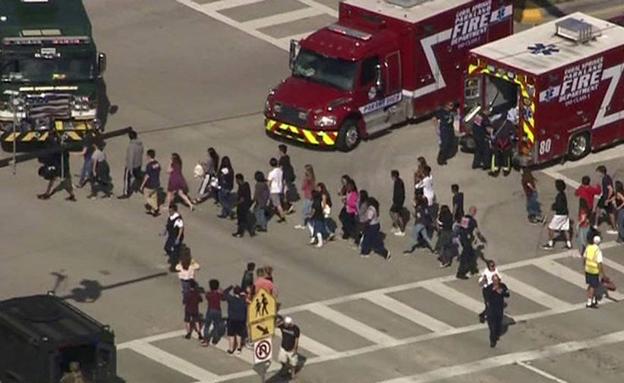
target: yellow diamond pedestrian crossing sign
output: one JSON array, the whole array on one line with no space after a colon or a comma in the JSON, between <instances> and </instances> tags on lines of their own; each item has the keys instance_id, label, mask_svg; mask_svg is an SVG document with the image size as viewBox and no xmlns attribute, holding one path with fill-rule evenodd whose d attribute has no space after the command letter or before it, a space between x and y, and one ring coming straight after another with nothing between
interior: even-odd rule
<instances>
[{"instance_id":1,"label":"yellow diamond pedestrian crossing sign","mask_svg":"<svg viewBox=\"0 0 624 383\"><path fill-rule=\"evenodd\" d=\"M253 297L248 307L247 314L247 324L249 328L249 334L252 341L254 341L272 336L275 331L275 319L277 312L277 302L274 296L264 289L259 289Z\"/></svg>"}]
</instances>

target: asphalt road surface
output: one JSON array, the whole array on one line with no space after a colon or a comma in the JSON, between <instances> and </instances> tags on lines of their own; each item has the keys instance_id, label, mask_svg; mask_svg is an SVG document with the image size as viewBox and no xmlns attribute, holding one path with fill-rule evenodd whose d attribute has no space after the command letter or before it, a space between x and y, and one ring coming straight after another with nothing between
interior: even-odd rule
<instances>
[{"instance_id":1,"label":"asphalt road surface","mask_svg":"<svg viewBox=\"0 0 624 383\"><path fill-rule=\"evenodd\" d=\"M193 212L180 208L186 222L186 239L201 267L198 280L205 286L209 278L219 278L224 285L239 283L246 262L273 265L284 311L292 315L305 337L300 341L305 364L296 380L301 382L405 383L410 382L621 382L624 371L624 305L610 302L595 310L584 309L584 280L577 250L545 252L539 248L546 238L544 227L526 224L523 195L517 173L495 179L470 169L470 156L460 153L444 168L432 166L439 202L450 203L450 184L460 183L468 205L477 205L479 223L489 242L484 254L498 261L512 294L506 314L515 321L494 350L489 347L486 327L476 320L482 304L476 280L456 281L453 269L440 269L435 258L423 250L403 257L409 239L389 235L386 243L394 256L389 263L376 256L363 260L345 241L337 240L320 249L308 246L305 232L292 229L301 219L298 211L284 224L270 223L269 232L253 238L233 239L234 222L217 219L218 210L208 202ZM154 148L163 165L172 151L181 154L187 179L195 185L191 169L211 145L232 159L234 169L250 178L257 169L268 171L268 159L276 154L278 144L264 135L261 112L267 91L287 74L287 42L335 19L336 0L196 0L86 0L99 48L108 54L107 84L112 102L121 108L109 121L109 129L133 125L147 148ZM257 382L248 349L240 357L225 354L225 339L217 347L201 348L196 340L183 340L180 288L176 275L167 274L160 233L166 219L144 215L140 196L126 200L86 200L86 191L78 191L78 203L65 202L60 194L45 202L34 198L46 185L36 175L37 163L20 164L17 175L1 169L3 221L1 235L0 299L52 290L116 330L119 374L128 383ZM350 174L360 186L381 200L384 227L389 233L390 169L398 169L409 185L418 155L434 161L437 147L431 122L399 128L365 143L352 153L321 152L290 146L291 158L300 177L305 163L314 164L317 175L335 194L341 174ZM584 173L592 175L596 164L604 163L616 177L623 177L622 150L617 148L538 173L541 203L547 208L554 197L553 177L565 179L571 189ZM608 234L604 241L607 272L619 286L624 286L624 251ZM119 193L127 138L113 139L106 148ZM74 157L71 172L78 172L81 159ZM576 200L569 194L570 205L576 214ZM284 381L269 372L270 382Z\"/></svg>"}]
</instances>

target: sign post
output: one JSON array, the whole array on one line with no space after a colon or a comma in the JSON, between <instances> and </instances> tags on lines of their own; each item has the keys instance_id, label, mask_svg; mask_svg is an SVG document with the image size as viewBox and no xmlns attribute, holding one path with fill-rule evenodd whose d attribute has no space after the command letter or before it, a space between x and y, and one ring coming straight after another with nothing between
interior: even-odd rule
<instances>
[{"instance_id":1,"label":"sign post","mask_svg":"<svg viewBox=\"0 0 624 383\"><path fill-rule=\"evenodd\" d=\"M259 375L264 383L266 378L266 373L271 364L273 347L272 342L272 337L275 332L275 323L277 312L277 302L274 296L265 289L259 289L253 297L247 311L247 322L249 337L252 342L254 342L253 355L254 364L253 368Z\"/></svg>"}]
</instances>

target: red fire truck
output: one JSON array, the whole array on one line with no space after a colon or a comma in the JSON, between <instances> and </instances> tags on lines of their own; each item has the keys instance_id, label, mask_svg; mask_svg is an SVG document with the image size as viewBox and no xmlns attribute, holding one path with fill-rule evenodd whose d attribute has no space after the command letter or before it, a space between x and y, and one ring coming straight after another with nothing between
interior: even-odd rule
<instances>
[{"instance_id":1,"label":"red fire truck","mask_svg":"<svg viewBox=\"0 0 624 383\"><path fill-rule=\"evenodd\" d=\"M512 0L346 0L340 3L338 22L315 32L300 42L291 41L290 64L293 74L269 92L265 106L265 126L267 133L314 146L334 147L347 152L356 147L362 138L367 138L380 131L430 113L443 103L451 101L461 102L464 74L468 52L472 48L511 34L513 30Z\"/></svg>"},{"instance_id":2,"label":"red fire truck","mask_svg":"<svg viewBox=\"0 0 624 383\"><path fill-rule=\"evenodd\" d=\"M624 138L624 82L621 77L624 70L624 27L580 13L576 13L471 50L463 106L465 111L464 126L470 127L472 118L483 109L489 111L492 125L497 126L495 121L509 119L507 112L511 110L515 111L518 142L516 149L516 158L520 165L533 165L545 163L555 159L578 159L597 149L614 144Z\"/></svg>"}]
</instances>

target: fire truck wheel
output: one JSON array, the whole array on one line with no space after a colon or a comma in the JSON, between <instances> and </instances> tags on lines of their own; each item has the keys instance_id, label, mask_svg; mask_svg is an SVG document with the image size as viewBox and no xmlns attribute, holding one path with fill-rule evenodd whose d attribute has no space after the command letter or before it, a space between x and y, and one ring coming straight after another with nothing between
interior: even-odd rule
<instances>
[{"instance_id":1,"label":"fire truck wheel","mask_svg":"<svg viewBox=\"0 0 624 383\"><path fill-rule=\"evenodd\" d=\"M359 143L361 138L359 132L356 120L352 119L347 119L343 124L339 131L337 139L337 145L338 149L344 152L348 152L354 149Z\"/></svg>"},{"instance_id":2,"label":"fire truck wheel","mask_svg":"<svg viewBox=\"0 0 624 383\"><path fill-rule=\"evenodd\" d=\"M589 134L586 132L580 133L572 137L569 144L568 155L571 160L577 160L582 158L588 154L591 148L590 143Z\"/></svg>"}]
</instances>

